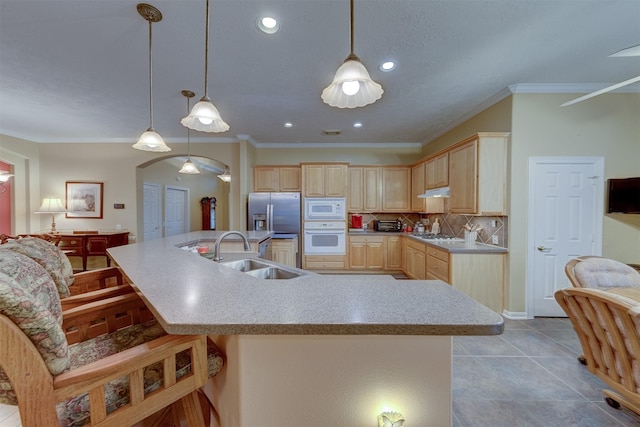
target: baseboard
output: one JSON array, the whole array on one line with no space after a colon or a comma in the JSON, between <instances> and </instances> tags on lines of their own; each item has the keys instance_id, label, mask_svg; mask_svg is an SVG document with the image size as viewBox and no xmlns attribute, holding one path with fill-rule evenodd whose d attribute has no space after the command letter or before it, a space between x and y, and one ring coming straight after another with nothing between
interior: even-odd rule
<instances>
[{"instance_id":1,"label":"baseboard","mask_svg":"<svg viewBox=\"0 0 640 427\"><path fill-rule=\"evenodd\" d=\"M528 319L526 312L513 312L505 310L503 310L502 316L508 319L513 320L524 320Z\"/></svg>"}]
</instances>

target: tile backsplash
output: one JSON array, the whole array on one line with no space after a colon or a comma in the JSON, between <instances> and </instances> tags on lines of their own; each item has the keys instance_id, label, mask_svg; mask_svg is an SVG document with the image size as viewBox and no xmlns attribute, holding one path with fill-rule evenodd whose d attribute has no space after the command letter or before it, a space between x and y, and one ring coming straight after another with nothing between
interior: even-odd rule
<instances>
[{"instance_id":1,"label":"tile backsplash","mask_svg":"<svg viewBox=\"0 0 640 427\"><path fill-rule=\"evenodd\" d=\"M395 220L400 218L404 224L413 225L422 219L428 219L431 225L437 217L439 221L441 233L461 238L464 238L464 224L477 225L478 229L478 242L483 243L490 244L502 247L507 247L508 237L508 216L483 216L456 214L449 213L437 214L429 214L407 213L403 214L393 213L362 213L363 225L366 224L371 231L373 228L373 222L377 220ZM497 243L494 243L494 236L497 237ZM429 224L427 230L431 229ZM350 216L348 219L350 224Z\"/></svg>"}]
</instances>

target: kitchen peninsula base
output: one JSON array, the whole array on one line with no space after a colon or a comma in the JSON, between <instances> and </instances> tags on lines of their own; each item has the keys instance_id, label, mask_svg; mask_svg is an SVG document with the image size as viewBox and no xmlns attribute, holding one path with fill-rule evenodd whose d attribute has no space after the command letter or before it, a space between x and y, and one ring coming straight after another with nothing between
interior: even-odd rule
<instances>
[{"instance_id":1,"label":"kitchen peninsula base","mask_svg":"<svg viewBox=\"0 0 640 427\"><path fill-rule=\"evenodd\" d=\"M379 336L310 335L298 336L235 335L218 337L217 342L227 357L226 368L214 378L214 404L220 416L220 426L267 427L321 427L332 426L369 427L377 424L377 417L381 412L394 411L402 413L410 426L451 426L451 336Z\"/></svg>"}]
</instances>

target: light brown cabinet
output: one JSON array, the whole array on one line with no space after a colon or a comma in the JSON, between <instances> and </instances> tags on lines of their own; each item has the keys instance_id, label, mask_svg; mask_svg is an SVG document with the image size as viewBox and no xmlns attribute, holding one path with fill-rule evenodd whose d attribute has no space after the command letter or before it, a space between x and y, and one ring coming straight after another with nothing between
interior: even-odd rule
<instances>
[{"instance_id":1,"label":"light brown cabinet","mask_svg":"<svg viewBox=\"0 0 640 427\"><path fill-rule=\"evenodd\" d=\"M384 269L385 249L384 236L350 236L349 241L349 268L354 270L359 269L371 269L380 270Z\"/></svg>"},{"instance_id":2,"label":"light brown cabinet","mask_svg":"<svg viewBox=\"0 0 640 427\"><path fill-rule=\"evenodd\" d=\"M253 171L254 173L254 191L259 192L297 192L301 191L301 168L298 166L256 166Z\"/></svg>"},{"instance_id":3,"label":"light brown cabinet","mask_svg":"<svg viewBox=\"0 0 640 427\"><path fill-rule=\"evenodd\" d=\"M408 167L397 167L382 167L382 212L409 212L411 209L411 169Z\"/></svg>"},{"instance_id":4,"label":"light brown cabinet","mask_svg":"<svg viewBox=\"0 0 640 427\"><path fill-rule=\"evenodd\" d=\"M449 252L446 250L427 245L426 250L427 255L426 276L427 279L438 279L448 283L450 283L449 270Z\"/></svg>"},{"instance_id":5,"label":"light brown cabinet","mask_svg":"<svg viewBox=\"0 0 640 427\"><path fill-rule=\"evenodd\" d=\"M406 250L405 254L406 260L406 268L405 273L410 279L423 280L426 278L426 266L427 262L426 257L426 251L425 244L413 241L406 237Z\"/></svg>"},{"instance_id":6,"label":"light brown cabinet","mask_svg":"<svg viewBox=\"0 0 640 427\"><path fill-rule=\"evenodd\" d=\"M348 175L347 164L312 164L302 164L302 191L304 197L342 197L346 196Z\"/></svg>"},{"instance_id":7,"label":"light brown cabinet","mask_svg":"<svg viewBox=\"0 0 640 427\"><path fill-rule=\"evenodd\" d=\"M402 262L403 254L402 250L403 246L401 243L401 236L385 236L385 253L384 266L386 270L402 270Z\"/></svg>"},{"instance_id":8,"label":"light brown cabinet","mask_svg":"<svg viewBox=\"0 0 640 427\"><path fill-rule=\"evenodd\" d=\"M411 211L416 212L425 212L425 199L418 198L419 195L423 194L426 188L425 183L425 169L426 163L422 161L422 163L415 165L411 168Z\"/></svg>"},{"instance_id":9,"label":"light brown cabinet","mask_svg":"<svg viewBox=\"0 0 640 427\"><path fill-rule=\"evenodd\" d=\"M303 268L311 270L341 270L345 269L345 255L303 255Z\"/></svg>"},{"instance_id":10,"label":"light brown cabinet","mask_svg":"<svg viewBox=\"0 0 640 427\"><path fill-rule=\"evenodd\" d=\"M381 167L348 167L349 182L348 201L348 208L349 212L379 212L381 209L381 195L382 191L381 180Z\"/></svg>"},{"instance_id":11,"label":"light brown cabinet","mask_svg":"<svg viewBox=\"0 0 640 427\"><path fill-rule=\"evenodd\" d=\"M449 150L449 185L451 193L450 202L450 209L452 213L458 213L488 215L507 215L507 167L508 133L478 133Z\"/></svg>"},{"instance_id":12,"label":"light brown cabinet","mask_svg":"<svg viewBox=\"0 0 640 427\"><path fill-rule=\"evenodd\" d=\"M292 239L272 239L272 243L271 247L272 253L272 260L281 264L288 265L286 266L296 267L296 257L298 250L298 241L297 237Z\"/></svg>"},{"instance_id":13,"label":"light brown cabinet","mask_svg":"<svg viewBox=\"0 0 640 427\"><path fill-rule=\"evenodd\" d=\"M449 186L449 154L446 152L430 159L425 162L426 174L425 172L426 177L425 188L430 189Z\"/></svg>"},{"instance_id":14,"label":"light brown cabinet","mask_svg":"<svg viewBox=\"0 0 640 427\"><path fill-rule=\"evenodd\" d=\"M449 283L455 288L459 290L498 313L502 313L504 301L504 264L506 255L500 253L496 254L486 253L482 254L464 253L450 253L449 267L450 277Z\"/></svg>"}]
</instances>

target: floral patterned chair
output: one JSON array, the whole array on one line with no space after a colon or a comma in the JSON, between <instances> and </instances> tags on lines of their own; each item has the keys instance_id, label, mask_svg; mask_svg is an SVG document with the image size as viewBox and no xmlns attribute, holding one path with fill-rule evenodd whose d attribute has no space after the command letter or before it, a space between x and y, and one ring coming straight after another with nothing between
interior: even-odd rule
<instances>
[{"instance_id":1,"label":"floral patterned chair","mask_svg":"<svg viewBox=\"0 0 640 427\"><path fill-rule=\"evenodd\" d=\"M168 424L180 425L181 419L189 425L203 426L207 415L200 404L199 390L209 377L214 375L223 367L223 356L205 336L181 336L167 335L152 317L138 296L130 291L93 299L91 292L62 299L85 298L75 304L62 307L59 285L48 270L55 262L47 263L6 247L8 243L0 247L0 403L19 405L22 426L131 425L164 413Z\"/></svg>"}]
</instances>

